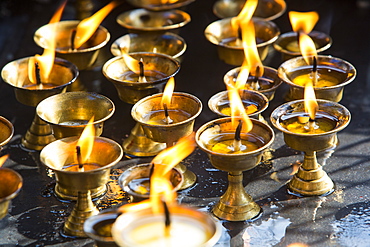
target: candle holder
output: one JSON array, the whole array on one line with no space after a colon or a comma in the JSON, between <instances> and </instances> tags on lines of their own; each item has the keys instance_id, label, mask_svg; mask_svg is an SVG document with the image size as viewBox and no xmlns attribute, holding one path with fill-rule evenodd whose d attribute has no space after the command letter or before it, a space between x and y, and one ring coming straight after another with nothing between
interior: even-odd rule
<instances>
[{"instance_id":1,"label":"candle holder","mask_svg":"<svg viewBox=\"0 0 370 247\"><path fill-rule=\"evenodd\" d=\"M225 18L214 22L207 26L204 32L205 36L209 42L217 46L218 55L221 60L228 64L237 66L242 64L245 58L244 51L243 47L235 42L238 36L237 31L233 30L231 23L231 18ZM266 21L260 18L254 17L252 19L255 29L258 53L262 61L267 57L270 45L279 37L280 31L274 23L270 21Z\"/></svg>"},{"instance_id":2,"label":"candle holder","mask_svg":"<svg viewBox=\"0 0 370 247\"><path fill-rule=\"evenodd\" d=\"M278 77L276 69L270 67L264 66L264 72L262 76L258 78L258 82L260 86L259 90L258 88L258 92L259 92L266 96L269 101L270 101L274 98L275 92L280 85L282 84L282 80ZM235 82L236 81L241 69L241 67L237 67L237 68L232 69L225 74L224 79L224 83L229 86L231 82ZM251 85L251 82L255 80L254 76L249 76L247 80L247 84Z\"/></svg>"},{"instance_id":3,"label":"candle holder","mask_svg":"<svg viewBox=\"0 0 370 247\"><path fill-rule=\"evenodd\" d=\"M3 146L7 144L11 139L13 137L14 131L14 127L10 121L5 118L1 116L0 117L0 150L1 150Z\"/></svg>"},{"instance_id":4,"label":"candle holder","mask_svg":"<svg viewBox=\"0 0 370 247\"><path fill-rule=\"evenodd\" d=\"M123 151L120 145L114 141L103 137L95 137L93 149L89 159L89 164L96 164L100 167L94 167L94 169L86 169L83 171L73 171L66 168L71 164L75 164L75 149L79 136L74 136L61 139L53 142L44 147L40 154L40 160L46 167L54 171L56 180L55 192L58 197L67 200L77 200L76 204L70 216L64 225L64 234L68 236L74 236L85 237L86 235L83 230L83 223L89 217L98 213L98 211L92 202L92 198L96 198L101 196L107 191L106 184L109 179L111 168L120 161L123 155Z\"/></svg>"},{"instance_id":5,"label":"candle holder","mask_svg":"<svg viewBox=\"0 0 370 247\"><path fill-rule=\"evenodd\" d=\"M141 164L133 166L124 171L119 177L118 182L121 187L123 191L127 192L131 202L136 202L144 200L149 198L150 190L150 186L149 179L151 166L150 162L145 164ZM173 191L177 191L181 188L183 181L183 176L181 172L177 168L173 168L170 174L169 179L173 187Z\"/></svg>"},{"instance_id":6,"label":"candle holder","mask_svg":"<svg viewBox=\"0 0 370 247\"><path fill-rule=\"evenodd\" d=\"M324 126L331 127L323 133L299 133L287 129L287 125L292 121L297 121L298 116L307 115L304 112L304 100L296 100L284 104L275 109L271 115L271 122L277 129L283 132L285 143L292 148L304 152L304 160L298 171L289 182L288 187L292 193L302 196L313 196L329 194L333 191L334 185L331 179L323 169L321 165L317 162L316 156L316 152L330 148L334 145L336 145L337 139L336 133L344 129L349 124L351 116L349 111L343 106L334 102L323 100L317 100L320 109L316 114L316 118L322 119Z\"/></svg>"},{"instance_id":7,"label":"candle holder","mask_svg":"<svg viewBox=\"0 0 370 247\"><path fill-rule=\"evenodd\" d=\"M146 52L150 52L164 54L170 56L180 62L183 60L183 55L186 51L187 45L183 38L175 34L170 32L165 32L167 33L157 35L153 35L145 33L139 34L131 33L123 36L114 41L111 47L111 52L114 56L118 56L122 55L122 49L127 48L127 53Z\"/></svg>"},{"instance_id":8,"label":"candle holder","mask_svg":"<svg viewBox=\"0 0 370 247\"><path fill-rule=\"evenodd\" d=\"M157 0L159 1L148 0L127 0L127 2L136 7L143 8L153 11L159 11L170 10L180 8L185 6L195 1L196 0L183 0L173 1L171 4L171 1L167 1L167 3L161 3L166 1Z\"/></svg>"},{"instance_id":9,"label":"candle holder","mask_svg":"<svg viewBox=\"0 0 370 247\"><path fill-rule=\"evenodd\" d=\"M213 166L218 169L228 172L228 188L217 203L212 210L213 214L219 218L231 221L236 221L253 220L259 215L261 210L260 206L253 201L253 199L245 190L242 183L243 179L243 172L251 169L258 165L261 160L264 150L271 145L274 139L274 132L268 125L252 118L253 126L252 130L248 133L242 133L241 137L242 141L247 140L255 145L255 148L251 148L245 152L237 153L228 153L215 150L215 145L221 141L233 140L236 127L232 126L230 117L213 120L200 127L196 133L196 141L198 145L208 156Z\"/></svg>"},{"instance_id":10,"label":"candle holder","mask_svg":"<svg viewBox=\"0 0 370 247\"><path fill-rule=\"evenodd\" d=\"M330 56L319 55L317 58L317 63L318 81L314 88L316 98L338 102L342 99L344 86L350 83L355 79L357 72L353 65L341 59ZM289 90L286 96L287 101L302 99L304 94L304 85L300 85L304 82L311 79L310 74L312 70L312 66L307 65L303 57L298 57L285 61L278 69L278 75L281 79L283 81L290 86Z\"/></svg>"},{"instance_id":11,"label":"candle holder","mask_svg":"<svg viewBox=\"0 0 370 247\"><path fill-rule=\"evenodd\" d=\"M289 32L280 35L276 41L274 42L273 46L277 51L281 53L283 62L294 57L302 56L298 45L297 38L297 32ZM317 31L313 31L308 34L311 38L315 44L317 53L323 52L330 48L332 44L332 40L330 36L322 32Z\"/></svg>"},{"instance_id":12,"label":"candle holder","mask_svg":"<svg viewBox=\"0 0 370 247\"><path fill-rule=\"evenodd\" d=\"M52 96L45 99L38 104L36 111L40 119L41 119L47 123L52 127L54 137L57 139L73 136L80 136L83 130L91 118L94 117L95 136L100 136L103 131L104 122L112 116L115 110L114 104L108 97L91 92L68 92L66 93Z\"/></svg>"},{"instance_id":13,"label":"candle holder","mask_svg":"<svg viewBox=\"0 0 370 247\"><path fill-rule=\"evenodd\" d=\"M161 54L149 53L132 53L129 55L138 60L142 59L144 64L145 72L145 76L151 76L152 78L146 82L138 82L134 81L128 77L124 77L125 74L132 74L122 57L115 57L106 62L103 67L103 73L105 77L113 83L121 100L130 104L134 104L141 99L147 96L163 91L165 85L170 77L176 75L180 68L179 62L169 56ZM157 154L165 148L165 144L156 142L146 137L143 132L141 124L136 124L134 128L132 129L129 137L124 140L123 147L126 154L134 156L153 156Z\"/></svg>"},{"instance_id":14,"label":"candle holder","mask_svg":"<svg viewBox=\"0 0 370 247\"><path fill-rule=\"evenodd\" d=\"M54 65L49 77L47 86L42 89L32 88L32 84L28 78L28 62L30 58L28 57L13 61L4 66L1 73L3 80L14 88L16 99L21 103L29 106L36 107L39 102L46 98L59 93L65 92L67 86L76 80L78 73L76 66L66 60L57 58L54 61ZM36 113L30 128L29 128L22 140L22 145L25 149L32 150L41 150L46 145L54 140L50 126L39 118Z\"/></svg>"},{"instance_id":15,"label":"candle holder","mask_svg":"<svg viewBox=\"0 0 370 247\"><path fill-rule=\"evenodd\" d=\"M23 180L21 176L15 171L11 169L7 168L0 168L0 179L1 177L0 184L0 220L6 216L7 215L11 200L17 196L23 184Z\"/></svg>"},{"instance_id":16,"label":"candle holder","mask_svg":"<svg viewBox=\"0 0 370 247\"><path fill-rule=\"evenodd\" d=\"M89 40L84 43L80 48L72 50L71 47L71 36L73 32L77 27L80 21L74 20L67 20L45 25L41 27L35 32L34 36L34 40L37 45L45 49L49 47L50 39L54 37L53 32L56 32L56 56L65 59L69 61L77 66L79 70L86 70L92 68L98 56L99 52L108 42L110 38L110 34L107 29L101 26L96 31Z\"/></svg>"},{"instance_id":17,"label":"candle holder","mask_svg":"<svg viewBox=\"0 0 370 247\"><path fill-rule=\"evenodd\" d=\"M116 20L122 26L127 29L129 33L145 33L153 35L157 35L166 33L168 31L173 31L188 24L191 20L190 15L183 11L179 10L172 10L155 12L144 9L135 9L123 13L118 16Z\"/></svg>"},{"instance_id":18,"label":"candle holder","mask_svg":"<svg viewBox=\"0 0 370 247\"><path fill-rule=\"evenodd\" d=\"M170 236L164 238L164 229L165 215L154 215L151 209L127 212L118 217L112 228L112 234L115 241L121 247L135 246L139 247L150 246L162 246L168 243L168 246L176 246L176 243L186 243L190 246L195 246L210 247L215 245L221 236L221 225L213 218L209 215L184 206L175 206L170 208L171 216L171 228L174 228L174 231L170 231Z\"/></svg>"},{"instance_id":19,"label":"candle holder","mask_svg":"<svg viewBox=\"0 0 370 247\"><path fill-rule=\"evenodd\" d=\"M265 122L265 121L261 113L268 108L269 102L266 96L259 92L255 91L246 90L242 90L240 93L240 97L247 112L248 116L259 120ZM216 94L209 99L208 103L209 109L220 117L232 116L231 115L230 102L228 96L228 91L223 91Z\"/></svg>"},{"instance_id":20,"label":"candle holder","mask_svg":"<svg viewBox=\"0 0 370 247\"><path fill-rule=\"evenodd\" d=\"M258 17L268 21L274 20L281 16L286 10L286 4L284 0L259 0L255 11L253 15L254 17ZM226 0L217 0L213 6L213 13L218 17L222 19L225 18L234 17L238 15L242 9L246 1L247 0L232 0L234 1Z\"/></svg>"},{"instance_id":21,"label":"candle holder","mask_svg":"<svg viewBox=\"0 0 370 247\"><path fill-rule=\"evenodd\" d=\"M201 112L202 108L202 104L200 100L194 96L186 93L175 92L172 96L171 103L168 107L168 111L170 112L170 117L175 121L170 124L161 123L153 120L156 118L154 113L158 113L162 111L162 116L164 116L163 109L160 104L163 94L161 93L146 97L137 102L133 107L131 112L133 119L141 125L145 135L150 139L156 142L165 143L167 147L173 146L180 138L190 135L193 131L195 119ZM196 175L186 168L184 164L180 163L175 166L183 175L183 183L180 189L184 189L189 188L195 184L196 180Z\"/></svg>"}]
</instances>

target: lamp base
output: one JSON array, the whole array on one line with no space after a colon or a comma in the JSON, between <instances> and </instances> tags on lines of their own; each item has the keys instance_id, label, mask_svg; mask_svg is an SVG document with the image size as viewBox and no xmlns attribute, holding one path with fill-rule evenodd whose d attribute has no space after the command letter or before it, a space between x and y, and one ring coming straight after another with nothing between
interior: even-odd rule
<instances>
[{"instance_id":1,"label":"lamp base","mask_svg":"<svg viewBox=\"0 0 370 247\"><path fill-rule=\"evenodd\" d=\"M45 146L53 141L55 141L55 137L53 136L51 126L47 123L39 118L37 114L36 114L30 127L27 131L25 135L22 139L22 147L23 147L28 150L34 150L38 151L42 149Z\"/></svg>"},{"instance_id":2,"label":"lamp base","mask_svg":"<svg viewBox=\"0 0 370 247\"><path fill-rule=\"evenodd\" d=\"M196 182L197 178L195 174L191 171L187 169L187 167L183 164L179 163L176 167L182 174L183 176L183 182L179 190L182 190L187 189L193 186Z\"/></svg>"}]
</instances>

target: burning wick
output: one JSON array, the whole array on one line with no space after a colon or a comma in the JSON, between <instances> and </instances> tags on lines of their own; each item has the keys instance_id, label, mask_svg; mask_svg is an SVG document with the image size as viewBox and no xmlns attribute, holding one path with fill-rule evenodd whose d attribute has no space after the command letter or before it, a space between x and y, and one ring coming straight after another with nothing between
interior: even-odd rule
<instances>
[{"instance_id":1,"label":"burning wick","mask_svg":"<svg viewBox=\"0 0 370 247\"><path fill-rule=\"evenodd\" d=\"M259 78L258 73L259 75L260 69L260 68L258 65L256 68L255 75L252 81L251 86L253 90L258 90L260 87L258 82Z\"/></svg>"},{"instance_id":2,"label":"burning wick","mask_svg":"<svg viewBox=\"0 0 370 247\"><path fill-rule=\"evenodd\" d=\"M76 29L73 29L71 35L71 49L72 51L75 50L75 41L74 43L76 34Z\"/></svg>"},{"instance_id":3,"label":"burning wick","mask_svg":"<svg viewBox=\"0 0 370 247\"><path fill-rule=\"evenodd\" d=\"M82 162L81 151L81 150L80 146L76 146L77 161L78 165L78 171L83 172L84 170L84 166Z\"/></svg>"},{"instance_id":4,"label":"burning wick","mask_svg":"<svg viewBox=\"0 0 370 247\"><path fill-rule=\"evenodd\" d=\"M36 83L37 85L41 85L42 83L40 73L40 68L38 62L35 62L35 71Z\"/></svg>"},{"instance_id":5,"label":"burning wick","mask_svg":"<svg viewBox=\"0 0 370 247\"><path fill-rule=\"evenodd\" d=\"M317 78L318 74L317 69L317 60L315 55L313 58L313 65L312 72L313 82L313 86L315 86L317 82Z\"/></svg>"},{"instance_id":6,"label":"burning wick","mask_svg":"<svg viewBox=\"0 0 370 247\"><path fill-rule=\"evenodd\" d=\"M240 120L239 119L239 123L235 131L234 141L233 144L234 152L236 152L240 151L241 143L241 139L240 135L241 135L242 126L243 122Z\"/></svg>"},{"instance_id":7,"label":"burning wick","mask_svg":"<svg viewBox=\"0 0 370 247\"><path fill-rule=\"evenodd\" d=\"M165 218L165 229L164 233L166 237L169 237L170 235L170 228L171 222L169 209L165 201L163 201L163 205Z\"/></svg>"},{"instance_id":8,"label":"burning wick","mask_svg":"<svg viewBox=\"0 0 370 247\"><path fill-rule=\"evenodd\" d=\"M163 103L164 112L165 116L165 121L168 125L169 124L173 123L173 120L170 118L167 105L166 103Z\"/></svg>"},{"instance_id":9,"label":"burning wick","mask_svg":"<svg viewBox=\"0 0 370 247\"><path fill-rule=\"evenodd\" d=\"M144 73L144 64L142 58L141 58L139 62L138 61L140 71L139 74L139 82L146 82L146 79Z\"/></svg>"}]
</instances>

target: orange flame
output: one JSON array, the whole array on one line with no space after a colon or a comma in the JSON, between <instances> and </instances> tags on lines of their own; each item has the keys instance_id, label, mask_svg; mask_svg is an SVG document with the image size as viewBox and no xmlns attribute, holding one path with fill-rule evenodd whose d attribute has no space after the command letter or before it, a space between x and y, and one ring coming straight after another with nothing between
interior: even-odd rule
<instances>
[{"instance_id":1,"label":"orange flame","mask_svg":"<svg viewBox=\"0 0 370 247\"><path fill-rule=\"evenodd\" d=\"M161 101L161 103L162 109L164 104L167 104L168 107L170 105L172 96L174 89L175 84L174 77L171 77L168 81L165 87Z\"/></svg>"},{"instance_id":2,"label":"orange flame","mask_svg":"<svg viewBox=\"0 0 370 247\"><path fill-rule=\"evenodd\" d=\"M319 18L319 17L318 13L313 11L311 12L302 12L290 11L289 14L290 23L291 23L293 31L298 32L303 32L307 34L311 32L316 24Z\"/></svg>"},{"instance_id":3,"label":"orange flame","mask_svg":"<svg viewBox=\"0 0 370 247\"><path fill-rule=\"evenodd\" d=\"M309 114L310 118L310 119L314 120L315 118L316 113L318 109L318 104L316 100L315 94L312 82L310 81L309 81L305 84L304 97L304 101L305 111Z\"/></svg>"},{"instance_id":4,"label":"orange flame","mask_svg":"<svg viewBox=\"0 0 370 247\"><path fill-rule=\"evenodd\" d=\"M84 129L76 145L80 147L81 151L81 164L86 163L86 162L89 158L92 152L94 143L95 135L95 129L93 124L94 120L94 117L92 117Z\"/></svg>"},{"instance_id":5,"label":"orange flame","mask_svg":"<svg viewBox=\"0 0 370 247\"><path fill-rule=\"evenodd\" d=\"M42 82L47 82L48 78L50 74L54 64L55 54L55 48L56 44L55 37L57 32L56 30L56 26L51 26L54 28L50 33L50 37L44 41L47 42L46 47L43 52L41 56L37 54L33 57L29 59L28 71L29 79L32 83L37 84L35 69L35 63L37 62L39 66L40 72L40 78ZM66 4L67 0L65 0L57 10L51 19L49 23L53 23L57 22L61 19L62 13Z\"/></svg>"},{"instance_id":6,"label":"orange flame","mask_svg":"<svg viewBox=\"0 0 370 247\"><path fill-rule=\"evenodd\" d=\"M5 155L1 157L0 158L0 167L3 165L9 156L9 154Z\"/></svg>"},{"instance_id":7,"label":"orange flame","mask_svg":"<svg viewBox=\"0 0 370 247\"><path fill-rule=\"evenodd\" d=\"M229 87L228 90L228 95L230 103L232 122L232 124L235 129L238 124L236 117L241 117L243 122L244 122L243 127L243 132L248 132L252 129L253 125L252 121L250 120L240 97L238 90L235 88Z\"/></svg>"},{"instance_id":8,"label":"orange flame","mask_svg":"<svg viewBox=\"0 0 370 247\"><path fill-rule=\"evenodd\" d=\"M126 52L126 50L120 50L122 51L122 55L124 60L127 67L136 74L139 74L140 72L140 70L139 61L135 59Z\"/></svg>"},{"instance_id":9,"label":"orange flame","mask_svg":"<svg viewBox=\"0 0 370 247\"><path fill-rule=\"evenodd\" d=\"M301 53L306 62L306 63L310 65L313 64L313 59L315 56L317 60L317 53L316 49L315 44L311 37L304 33L300 33L299 38L299 45Z\"/></svg>"},{"instance_id":10,"label":"orange flame","mask_svg":"<svg viewBox=\"0 0 370 247\"><path fill-rule=\"evenodd\" d=\"M300 243L293 243L291 244L290 244L286 247L310 247L306 244Z\"/></svg>"},{"instance_id":11,"label":"orange flame","mask_svg":"<svg viewBox=\"0 0 370 247\"><path fill-rule=\"evenodd\" d=\"M240 90L245 88L245 85L248 79L249 75L249 67L245 58L241 67L238 75L236 79L235 85L236 89Z\"/></svg>"},{"instance_id":12,"label":"orange flame","mask_svg":"<svg viewBox=\"0 0 370 247\"><path fill-rule=\"evenodd\" d=\"M238 15L238 16L232 18L231 21L231 25L233 30L238 30L238 28L243 24L241 23L246 23L250 21L254 13L258 3L258 0L250 0L246 1L242 9Z\"/></svg>"},{"instance_id":13,"label":"orange flame","mask_svg":"<svg viewBox=\"0 0 370 247\"><path fill-rule=\"evenodd\" d=\"M112 1L93 15L81 21L77 27L74 42L74 48L77 49L83 45L95 32L98 28L100 24L109 13L119 4L118 1Z\"/></svg>"}]
</instances>

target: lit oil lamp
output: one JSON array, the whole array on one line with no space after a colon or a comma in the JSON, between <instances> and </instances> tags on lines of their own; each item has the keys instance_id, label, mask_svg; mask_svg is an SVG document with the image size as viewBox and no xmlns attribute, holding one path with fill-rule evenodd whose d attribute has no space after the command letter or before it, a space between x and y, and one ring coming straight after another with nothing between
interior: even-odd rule
<instances>
[{"instance_id":1,"label":"lit oil lamp","mask_svg":"<svg viewBox=\"0 0 370 247\"><path fill-rule=\"evenodd\" d=\"M202 104L200 100L194 96L186 93L177 92L173 93L174 85L174 80L169 80L166 86L164 93L155 94L144 98L137 102L133 107L131 112L132 116L142 127L145 135L154 141L162 143L166 143L167 147L171 147L181 138L190 135L193 131L195 119L200 113L202 109ZM184 181L181 189L189 188L196 183L196 175L180 163L177 167L183 174L184 178Z\"/></svg>"},{"instance_id":2,"label":"lit oil lamp","mask_svg":"<svg viewBox=\"0 0 370 247\"><path fill-rule=\"evenodd\" d=\"M23 183L23 180L21 176L15 171L11 169L1 167L8 157L8 155L7 155L0 157L0 179L1 177L0 184L0 220L6 216L7 215L11 200L16 197L22 187Z\"/></svg>"},{"instance_id":3,"label":"lit oil lamp","mask_svg":"<svg viewBox=\"0 0 370 247\"><path fill-rule=\"evenodd\" d=\"M331 37L326 34L322 32L316 31L312 31L315 25L319 18L317 12L298 12L292 11L288 13L293 30L292 32L285 33L279 36L279 37L273 45L276 50L282 54L282 60L284 61L294 57L301 56L301 52L298 43L299 33L304 33L310 36L313 41L315 46L318 53L322 52L331 47L332 41Z\"/></svg>"},{"instance_id":4,"label":"lit oil lamp","mask_svg":"<svg viewBox=\"0 0 370 247\"><path fill-rule=\"evenodd\" d=\"M110 12L114 8L118 5L118 1L113 1L101 9L93 15L81 21L76 20L55 22L43 26L36 31L34 35L34 40L36 44L43 48L49 48L54 39L56 42L56 50L57 56L65 59L71 62L77 66L79 70L83 70L90 69L94 64L98 56L100 49L106 45L110 38L109 32L103 27L99 25Z\"/></svg>"},{"instance_id":5,"label":"lit oil lamp","mask_svg":"<svg viewBox=\"0 0 370 247\"><path fill-rule=\"evenodd\" d=\"M300 33L299 37L300 39L300 46L302 57L291 58L279 66L278 71L278 76L286 83L290 86L289 91L286 97L289 100L303 99L305 83L310 80L313 84L315 92L317 98L338 102L342 99L344 87L346 85L353 81L356 76L356 70L351 64L341 59L329 56L317 55L313 40L306 33Z\"/></svg>"},{"instance_id":6,"label":"lit oil lamp","mask_svg":"<svg viewBox=\"0 0 370 247\"><path fill-rule=\"evenodd\" d=\"M128 3L132 4L132 5L140 8L144 8L153 11L159 11L170 10L178 8L183 7L191 3L196 0L127 0Z\"/></svg>"},{"instance_id":7,"label":"lit oil lamp","mask_svg":"<svg viewBox=\"0 0 370 247\"><path fill-rule=\"evenodd\" d=\"M16 60L11 62L4 66L1 73L3 80L14 88L16 99L21 103L29 106L36 107L39 102L50 96L64 92L67 86L76 80L78 73L76 66L65 60L57 58L56 59L52 56L52 60L40 59L39 58L37 63L35 57L29 57ZM54 140L50 126L39 118L36 113L31 126L22 140L22 146L27 149L32 150L40 150L47 144ZM53 55L53 53L47 54L44 52L43 56L37 56L41 57ZM51 66L51 70L45 67L46 66ZM34 66L35 64L39 64L39 66Z\"/></svg>"},{"instance_id":8,"label":"lit oil lamp","mask_svg":"<svg viewBox=\"0 0 370 247\"><path fill-rule=\"evenodd\" d=\"M271 115L271 123L278 129L283 132L285 143L292 148L304 152L304 160L298 171L289 182L288 187L291 192L303 196L309 196L324 195L333 192L334 185L332 181L317 161L316 156L316 152L330 148L337 143L337 138L336 133L346 127L350 121L350 112L343 106L335 102L324 100L315 100L313 88L311 83L311 90L308 84L305 92L305 100L300 100L292 101L282 105L275 109Z\"/></svg>"},{"instance_id":9,"label":"lit oil lamp","mask_svg":"<svg viewBox=\"0 0 370 247\"><path fill-rule=\"evenodd\" d=\"M237 17L227 18L216 21L207 26L204 32L206 38L213 44L217 45L218 55L221 60L228 64L235 65L240 65L244 62L245 54L242 40L242 32L246 33L251 25L247 25L250 21L256 7L258 1L247 1L243 9ZM254 30L259 57L263 60L267 57L269 45L275 41L280 33L278 27L272 22L255 17L252 18L254 26ZM250 35L245 35L243 38L248 36Z\"/></svg>"},{"instance_id":10,"label":"lit oil lamp","mask_svg":"<svg viewBox=\"0 0 370 247\"><path fill-rule=\"evenodd\" d=\"M259 0L255 11L253 16L261 18L266 20L271 21L278 18L285 12L286 8L286 4L284 0ZM217 17L221 18L227 18L237 16L241 11L247 0L232 0L234 1L226 0L217 0L213 6L213 12Z\"/></svg>"},{"instance_id":11,"label":"lit oil lamp","mask_svg":"<svg viewBox=\"0 0 370 247\"><path fill-rule=\"evenodd\" d=\"M76 204L71 214L64 225L64 234L70 236L78 236L82 237L86 236L83 230L83 223L89 216L97 214L98 210L93 204L91 198L95 198L103 195L106 191L106 183L108 182L111 168L120 161L123 155L123 151L120 145L114 141L103 137L94 137L93 118L83 132L80 138L77 136L64 138L53 142L44 147L40 154L40 160L46 167L54 171L56 180L55 192L60 198L68 200L77 200Z\"/></svg>"},{"instance_id":12,"label":"lit oil lamp","mask_svg":"<svg viewBox=\"0 0 370 247\"><path fill-rule=\"evenodd\" d=\"M117 22L131 33L145 33L155 35L162 34L168 31L174 31L174 30L184 26L190 22L191 18L189 14L183 11L179 10L172 10L155 12L144 9L134 9L120 14L117 18Z\"/></svg>"},{"instance_id":13,"label":"lit oil lamp","mask_svg":"<svg viewBox=\"0 0 370 247\"><path fill-rule=\"evenodd\" d=\"M118 56L122 55L122 50L125 49L128 53L145 52L150 52L164 54L172 57L180 62L181 62L187 47L185 40L181 37L171 32L167 32L159 35L141 34L137 34L133 33L127 34L121 37L114 41L111 47L111 52L114 56Z\"/></svg>"},{"instance_id":14,"label":"lit oil lamp","mask_svg":"<svg viewBox=\"0 0 370 247\"><path fill-rule=\"evenodd\" d=\"M236 97L231 102L233 109L233 116L214 120L207 123L200 127L196 133L196 141L198 145L203 151L207 153L212 165L216 168L228 172L228 180L229 184L227 190L211 211L219 218L231 221L238 221L251 220L255 218L260 214L261 208L255 203L250 195L245 190L242 183L243 179L243 171L249 170L257 166L261 159L264 150L271 145L274 139L274 132L268 125L254 119L249 119L246 113L238 93L235 89L228 89L236 91L232 95Z\"/></svg>"},{"instance_id":15,"label":"lit oil lamp","mask_svg":"<svg viewBox=\"0 0 370 247\"><path fill-rule=\"evenodd\" d=\"M95 136L100 136L103 131L104 122L112 116L115 110L114 104L108 97L91 92L69 92L52 96L45 99L39 103L36 109L38 116L52 127L54 137L57 139L73 136L79 136L91 118L94 117Z\"/></svg>"},{"instance_id":16,"label":"lit oil lamp","mask_svg":"<svg viewBox=\"0 0 370 247\"><path fill-rule=\"evenodd\" d=\"M178 72L180 68L179 62L167 55L151 53L133 53L113 58L106 62L103 68L103 73L107 79L113 83L121 100L130 104L134 104L141 99L149 95L162 92L164 87L168 80ZM136 124L128 138L124 140L123 147L126 154L136 156L153 156L157 154L165 148L165 144L154 142L146 137L143 132L141 125Z\"/></svg>"}]
</instances>

